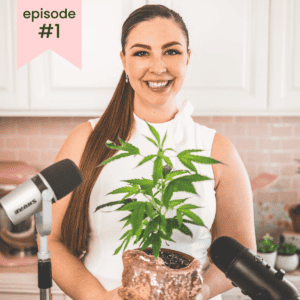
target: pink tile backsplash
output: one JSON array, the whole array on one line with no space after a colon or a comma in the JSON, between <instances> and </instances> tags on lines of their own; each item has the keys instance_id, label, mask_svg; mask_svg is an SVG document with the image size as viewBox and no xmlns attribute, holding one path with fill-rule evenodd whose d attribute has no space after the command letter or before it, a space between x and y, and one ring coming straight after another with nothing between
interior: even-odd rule
<instances>
[{"instance_id":1,"label":"pink tile backsplash","mask_svg":"<svg viewBox=\"0 0 300 300\"><path fill-rule=\"evenodd\" d=\"M285 229L289 227L291 221L287 215L287 206L300 202L300 174L296 174L300 164L293 160L300 157L300 117L277 116L271 117L250 116L240 117L206 116L202 117L193 117L194 121L214 129L232 141L240 155L248 173L250 180L263 172L279 175L281 179L270 189L258 191L253 194L258 238L268 230L274 234L280 229ZM21 160L41 170L52 164L64 142L73 129L90 119L98 117L0 117L0 160ZM262 209L263 206L272 207L274 211L268 215L267 209ZM256 211L260 209L263 213Z\"/></svg>"}]
</instances>

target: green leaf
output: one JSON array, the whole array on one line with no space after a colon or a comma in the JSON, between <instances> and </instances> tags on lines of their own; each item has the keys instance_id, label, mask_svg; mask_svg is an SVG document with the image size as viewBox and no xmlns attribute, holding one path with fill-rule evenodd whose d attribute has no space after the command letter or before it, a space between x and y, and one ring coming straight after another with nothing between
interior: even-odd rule
<instances>
[{"instance_id":1,"label":"green leaf","mask_svg":"<svg viewBox=\"0 0 300 300\"><path fill-rule=\"evenodd\" d=\"M190 179L185 179L182 177L180 177L169 183L174 185L174 192L178 192L183 191L195 194L197 194L197 193Z\"/></svg>"},{"instance_id":2,"label":"green leaf","mask_svg":"<svg viewBox=\"0 0 300 300\"><path fill-rule=\"evenodd\" d=\"M127 241L123 249L123 251L125 251L128 245L130 240L133 235L131 232L127 237L126 240Z\"/></svg>"},{"instance_id":3,"label":"green leaf","mask_svg":"<svg viewBox=\"0 0 300 300\"><path fill-rule=\"evenodd\" d=\"M153 208L151 204L152 203L146 202L146 212L147 214L150 218L152 220L154 216L153 212Z\"/></svg>"},{"instance_id":4,"label":"green leaf","mask_svg":"<svg viewBox=\"0 0 300 300\"><path fill-rule=\"evenodd\" d=\"M159 157L158 156L154 162L153 173L152 178L153 176L153 185L155 186L157 183L159 179L163 178L163 170L162 159Z\"/></svg>"},{"instance_id":5,"label":"green leaf","mask_svg":"<svg viewBox=\"0 0 300 300\"><path fill-rule=\"evenodd\" d=\"M172 209L176 206L184 202L188 199L191 198L191 197L183 199L178 199L170 201L169 204L169 209Z\"/></svg>"},{"instance_id":6,"label":"green leaf","mask_svg":"<svg viewBox=\"0 0 300 300\"><path fill-rule=\"evenodd\" d=\"M150 221L148 225L145 229L143 237L146 238L153 232L157 230L158 227L160 222L159 223L160 219L158 215L157 217L156 217L152 220Z\"/></svg>"},{"instance_id":7,"label":"green leaf","mask_svg":"<svg viewBox=\"0 0 300 300\"><path fill-rule=\"evenodd\" d=\"M148 137L144 136L145 137L157 147L159 148L159 147L156 142L152 139Z\"/></svg>"},{"instance_id":8,"label":"green leaf","mask_svg":"<svg viewBox=\"0 0 300 300\"><path fill-rule=\"evenodd\" d=\"M143 159L137 166L137 167L143 164L148 161L149 161L158 155L149 155L144 158Z\"/></svg>"},{"instance_id":9,"label":"green leaf","mask_svg":"<svg viewBox=\"0 0 300 300\"><path fill-rule=\"evenodd\" d=\"M133 184L138 184L142 189L146 189L154 187L153 180L148 179L144 179L145 178L141 179L137 179L125 180L121 180L128 183L132 185Z\"/></svg>"},{"instance_id":10,"label":"green leaf","mask_svg":"<svg viewBox=\"0 0 300 300\"><path fill-rule=\"evenodd\" d=\"M127 186L128 187L124 187L118 188L114 190L107 194L107 195L114 194L126 193L131 192L138 192L138 190L137 189L133 187Z\"/></svg>"},{"instance_id":11,"label":"green leaf","mask_svg":"<svg viewBox=\"0 0 300 300\"><path fill-rule=\"evenodd\" d=\"M143 205L144 205L145 202L137 201L133 202L132 202L125 205L117 209L119 211L131 211L137 209L138 209Z\"/></svg>"},{"instance_id":12,"label":"green leaf","mask_svg":"<svg viewBox=\"0 0 300 300\"><path fill-rule=\"evenodd\" d=\"M117 155L110 158L106 160L99 165L98 166L98 167L106 164L112 161L119 159L123 157L125 157L133 155L134 154L128 153L123 153L118 155Z\"/></svg>"},{"instance_id":13,"label":"green leaf","mask_svg":"<svg viewBox=\"0 0 300 300\"><path fill-rule=\"evenodd\" d=\"M160 232L157 232L154 236L152 246L153 254L155 258L156 261L158 259L156 258L160 255L159 254L161 247L162 242L160 236Z\"/></svg>"},{"instance_id":14,"label":"green leaf","mask_svg":"<svg viewBox=\"0 0 300 300\"><path fill-rule=\"evenodd\" d=\"M191 161L187 159L182 157L178 157L178 154L177 156L178 158L183 165L192 171L195 171L193 172L197 173L197 171L195 167L191 162Z\"/></svg>"},{"instance_id":15,"label":"green leaf","mask_svg":"<svg viewBox=\"0 0 300 300\"><path fill-rule=\"evenodd\" d=\"M145 249L151 244L152 244L154 236L153 237L153 233L150 237L146 238L145 242L144 243L140 249L140 251L144 250Z\"/></svg>"},{"instance_id":16,"label":"green leaf","mask_svg":"<svg viewBox=\"0 0 300 300\"><path fill-rule=\"evenodd\" d=\"M173 167L173 165L171 161L168 157L164 156L162 156L162 157L169 167L170 166L172 169Z\"/></svg>"},{"instance_id":17,"label":"green leaf","mask_svg":"<svg viewBox=\"0 0 300 300\"><path fill-rule=\"evenodd\" d=\"M123 236L118 240L120 240L126 237L131 231L131 229L127 231L126 231Z\"/></svg>"},{"instance_id":18,"label":"green leaf","mask_svg":"<svg viewBox=\"0 0 300 300\"><path fill-rule=\"evenodd\" d=\"M161 144L162 148L163 146L167 136L167 132L166 132L162 142L162 146Z\"/></svg>"},{"instance_id":19,"label":"green leaf","mask_svg":"<svg viewBox=\"0 0 300 300\"><path fill-rule=\"evenodd\" d=\"M181 227L182 223L182 214L178 208L176 211L176 213L179 227Z\"/></svg>"},{"instance_id":20,"label":"green leaf","mask_svg":"<svg viewBox=\"0 0 300 300\"><path fill-rule=\"evenodd\" d=\"M134 243L134 244L138 243L138 242L142 237L141 233L142 233L143 226L142 222L139 228L138 228L135 234L136 235L136 239Z\"/></svg>"},{"instance_id":21,"label":"green leaf","mask_svg":"<svg viewBox=\"0 0 300 300\"><path fill-rule=\"evenodd\" d=\"M198 182L208 180L212 180L212 179L206 176L205 176L198 174L190 174L192 175L188 175L181 177L179 177L185 180L187 180L191 182Z\"/></svg>"},{"instance_id":22,"label":"green leaf","mask_svg":"<svg viewBox=\"0 0 300 300\"><path fill-rule=\"evenodd\" d=\"M185 226L183 222L179 228L179 231L186 235L188 235L192 237L193 237L193 234L192 233L186 225Z\"/></svg>"},{"instance_id":23,"label":"green leaf","mask_svg":"<svg viewBox=\"0 0 300 300\"><path fill-rule=\"evenodd\" d=\"M114 144L116 143L111 142L113 141L107 140L106 145L108 148L116 150L122 150L122 146L118 146Z\"/></svg>"},{"instance_id":24,"label":"green leaf","mask_svg":"<svg viewBox=\"0 0 300 300\"><path fill-rule=\"evenodd\" d=\"M111 202L101 205L96 208L95 212L100 209L104 207L106 207L116 205L120 203L120 201L114 201L112 202ZM137 200L135 199L126 199L121 202L126 204Z\"/></svg>"},{"instance_id":25,"label":"green leaf","mask_svg":"<svg viewBox=\"0 0 300 300\"><path fill-rule=\"evenodd\" d=\"M159 199L155 198L154 199L155 203L161 207L163 205L161 201Z\"/></svg>"},{"instance_id":26,"label":"green leaf","mask_svg":"<svg viewBox=\"0 0 300 300\"><path fill-rule=\"evenodd\" d=\"M122 149L120 150L127 151L132 155L135 155L140 154L139 150L140 149L131 144L123 141L120 137L118 137L122 145Z\"/></svg>"},{"instance_id":27,"label":"green leaf","mask_svg":"<svg viewBox=\"0 0 300 300\"><path fill-rule=\"evenodd\" d=\"M175 150L171 148L168 148L163 151L164 152L168 150L176 152Z\"/></svg>"},{"instance_id":28,"label":"green leaf","mask_svg":"<svg viewBox=\"0 0 300 300\"><path fill-rule=\"evenodd\" d=\"M135 208L132 213L131 221L132 227L132 233L134 236L140 227L144 218L145 208L145 202L141 202L139 206L140 207L135 207Z\"/></svg>"},{"instance_id":29,"label":"green leaf","mask_svg":"<svg viewBox=\"0 0 300 300\"><path fill-rule=\"evenodd\" d=\"M214 164L221 163L221 162L216 160L209 157L203 156L187 155L186 154L186 158L192 161L202 164Z\"/></svg>"},{"instance_id":30,"label":"green leaf","mask_svg":"<svg viewBox=\"0 0 300 300\"><path fill-rule=\"evenodd\" d=\"M162 195L162 202L164 206L168 209L169 207L169 202L174 192L174 183L173 181L169 183L166 187Z\"/></svg>"},{"instance_id":31,"label":"green leaf","mask_svg":"<svg viewBox=\"0 0 300 300\"><path fill-rule=\"evenodd\" d=\"M176 170L178 171L173 171L168 174L167 174L166 178L167 182L168 180L172 180L173 178L174 177L178 175L181 175L185 173L190 173L190 171L186 170Z\"/></svg>"},{"instance_id":32,"label":"green leaf","mask_svg":"<svg viewBox=\"0 0 300 300\"><path fill-rule=\"evenodd\" d=\"M170 241L175 242L174 240L170 238L171 237L165 234L161 231L160 230L160 235L162 239Z\"/></svg>"},{"instance_id":33,"label":"green leaf","mask_svg":"<svg viewBox=\"0 0 300 300\"><path fill-rule=\"evenodd\" d=\"M176 209L182 210L183 209L188 209L201 208L201 207L191 204L185 204L183 205Z\"/></svg>"},{"instance_id":34,"label":"green leaf","mask_svg":"<svg viewBox=\"0 0 300 300\"><path fill-rule=\"evenodd\" d=\"M167 222L165 216L161 214L160 217L160 222L161 220L159 227L161 229L166 233L167 233L167 228L166 230Z\"/></svg>"},{"instance_id":35,"label":"green leaf","mask_svg":"<svg viewBox=\"0 0 300 300\"><path fill-rule=\"evenodd\" d=\"M160 138L158 133L153 126L152 126L147 122L146 122L153 135L154 135L158 143L159 146L160 144Z\"/></svg>"},{"instance_id":36,"label":"green leaf","mask_svg":"<svg viewBox=\"0 0 300 300\"><path fill-rule=\"evenodd\" d=\"M201 218L191 211L187 209L180 209L181 212L185 215L192 219L196 224L201 226L205 226L202 220L201 219Z\"/></svg>"},{"instance_id":37,"label":"green leaf","mask_svg":"<svg viewBox=\"0 0 300 300\"><path fill-rule=\"evenodd\" d=\"M113 255L114 255L118 254L126 240L124 240L120 246L116 249Z\"/></svg>"}]
</instances>

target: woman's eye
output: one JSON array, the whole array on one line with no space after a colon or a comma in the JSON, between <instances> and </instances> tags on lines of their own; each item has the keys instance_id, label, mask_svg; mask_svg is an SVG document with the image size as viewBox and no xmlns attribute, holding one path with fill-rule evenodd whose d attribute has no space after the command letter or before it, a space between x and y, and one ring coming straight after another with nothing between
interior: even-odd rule
<instances>
[{"instance_id":1,"label":"woman's eye","mask_svg":"<svg viewBox=\"0 0 300 300\"><path fill-rule=\"evenodd\" d=\"M180 52L176 50L172 49L167 51L164 53L168 53L172 52L171 56L172 54L173 56L175 52L175 56L176 55L180 54ZM146 54L148 53L144 51L140 51L136 53L135 52L134 56L138 56L141 57L145 55L139 55L142 54L146 53Z\"/></svg>"}]
</instances>

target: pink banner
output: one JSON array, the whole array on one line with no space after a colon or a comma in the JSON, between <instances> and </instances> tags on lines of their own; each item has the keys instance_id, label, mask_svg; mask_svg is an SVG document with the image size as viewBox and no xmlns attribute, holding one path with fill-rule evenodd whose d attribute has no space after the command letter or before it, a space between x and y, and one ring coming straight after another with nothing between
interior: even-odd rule
<instances>
[{"instance_id":1,"label":"pink banner","mask_svg":"<svg viewBox=\"0 0 300 300\"><path fill-rule=\"evenodd\" d=\"M36 0L17 0L17 70L24 65L38 56L46 50L51 49L77 67L82 70L82 28L81 23L82 17L81 13L82 9L82 0L50 0L46 1Z\"/></svg>"}]
</instances>

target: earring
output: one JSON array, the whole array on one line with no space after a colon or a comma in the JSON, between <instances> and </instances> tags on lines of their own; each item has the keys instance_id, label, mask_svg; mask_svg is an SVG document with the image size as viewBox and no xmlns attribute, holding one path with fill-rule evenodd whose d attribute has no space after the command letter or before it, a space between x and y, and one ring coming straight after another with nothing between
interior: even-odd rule
<instances>
[{"instance_id":1,"label":"earring","mask_svg":"<svg viewBox=\"0 0 300 300\"><path fill-rule=\"evenodd\" d=\"M126 83L130 82L129 81L128 75L126 73Z\"/></svg>"}]
</instances>

